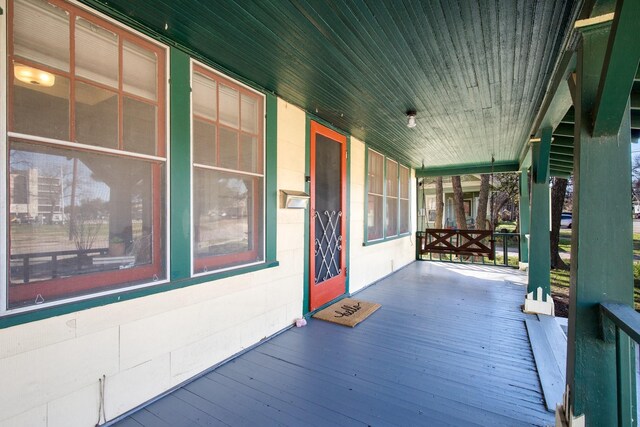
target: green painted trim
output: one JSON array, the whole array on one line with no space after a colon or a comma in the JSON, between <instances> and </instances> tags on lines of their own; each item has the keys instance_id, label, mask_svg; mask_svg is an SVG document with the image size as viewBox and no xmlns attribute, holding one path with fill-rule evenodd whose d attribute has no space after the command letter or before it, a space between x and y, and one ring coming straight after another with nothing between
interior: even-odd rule
<instances>
[{"instance_id":1,"label":"green painted trim","mask_svg":"<svg viewBox=\"0 0 640 427\"><path fill-rule=\"evenodd\" d=\"M68 303L18 314L8 314L0 319L0 329L2 329L53 317L78 312L84 310L135 299L174 290L231 277L276 267L280 264L277 262L264 263L197 277L178 280L157 285L151 285L144 288L116 293L106 296Z\"/></svg>"},{"instance_id":2,"label":"green painted trim","mask_svg":"<svg viewBox=\"0 0 640 427\"><path fill-rule=\"evenodd\" d=\"M310 303L310 208L305 210L304 227L304 246L303 289L303 296L302 311L303 315L307 315L309 313ZM310 159L311 155L310 150L310 134L311 118L308 112L305 116L305 177L310 177ZM308 179L305 179L305 192L310 195L310 183Z\"/></svg>"},{"instance_id":3,"label":"green painted trim","mask_svg":"<svg viewBox=\"0 0 640 427\"><path fill-rule=\"evenodd\" d=\"M557 171L553 169L551 169L550 172L550 176L560 178L569 179L572 175L571 173L567 173L563 171Z\"/></svg>"},{"instance_id":4,"label":"green painted trim","mask_svg":"<svg viewBox=\"0 0 640 427\"><path fill-rule=\"evenodd\" d=\"M602 340L599 304L603 302L616 302L633 307L634 286L632 265L633 261L631 203L629 195L631 158L629 110L625 110L619 132L614 135L595 137L590 131L596 97L609 37L607 29L602 27L596 30L582 32L582 45L578 49L575 160L571 257L571 286L568 323L567 382L570 388L570 408L576 416L584 414L588 425L625 425L617 418L618 408L616 382L616 343ZM616 242L602 251L602 242Z\"/></svg>"},{"instance_id":5,"label":"green painted trim","mask_svg":"<svg viewBox=\"0 0 640 427\"><path fill-rule=\"evenodd\" d=\"M452 176L456 175L475 174L510 172L517 172L520 168L520 162L496 162L492 165L491 163L486 163L470 165L465 165L449 167L426 168L414 170L417 178L422 177Z\"/></svg>"},{"instance_id":6,"label":"green painted trim","mask_svg":"<svg viewBox=\"0 0 640 427\"><path fill-rule=\"evenodd\" d=\"M175 48L170 48L170 139L169 143L170 157L170 249L170 280L179 280L189 277L191 273L191 215L190 208L191 170L190 145L191 138L190 123L191 119L190 92L190 57L183 52Z\"/></svg>"},{"instance_id":7,"label":"green painted trim","mask_svg":"<svg viewBox=\"0 0 640 427\"><path fill-rule=\"evenodd\" d=\"M520 202L519 209L520 239L520 257L522 262L529 263L529 243L527 242L526 235L529 234L530 228L530 201L529 182L528 169L520 170L519 179L519 198Z\"/></svg>"},{"instance_id":8,"label":"green painted trim","mask_svg":"<svg viewBox=\"0 0 640 427\"><path fill-rule=\"evenodd\" d=\"M369 187L370 187L368 178L369 174L369 147L365 145L365 150L364 185L364 192L363 215L363 242L367 243L368 239L368 201Z\"/></svg>"},{"instance_id":9,"label":"green painted trim","mask_svg":"<svg viewBox=\"0 0 640 427\"><path fill-rule=\"evenodd\" d=\"M401 190L400 175L400 166L408 168L410 173L412 167L403 165L400 161L377 150L365 144L365 174L364 197L364 210L363 215L364 220L363 241L362 245L367 246L397 239L397 238L412 234L410 232L404 233L400 233L400 194ZM382 233L383 237L372 241L368 240L368 211L369 175L368 168L369 160L369 150L373 150L379 153L383 156L383 196ZM397 191L398 193L396 234L387 236L387 231L384 224L387 217L387 205L386 201L387 195L386 181L387 173L387 159L397 163ZM410 174L408 184L410 189Z\"/></svg>"},{"instance_id":10,"label":"green painted trim","mask_svg":"<svg viewBox=\"0 0 640 427\"><path fill-rule=\"evenodd\" d=\"M346 150L347 154L346 165L346 175L347 173L346 182L346 193L347 203L346 209L347 211L345 216L346 224L346 262L345 269L346 267L345 288L345 293L349 296L350 282L350 250L351 242L350 237L351 215L351 159L351 137L348 135L346 142L347 145Z\"/></svg>"},{"instance_id":11,"label":"green painted trim","mask_svg":"<svg viewBox=\"0 0 640 427\"><path fill-rule=\"evenodd\" d=\"M541 130L541 141L532 144L532 175L534 183L538 184L548 182L549 174L550 151L552 134L552 129L549 127Z\"/></svg>"},{"instance_id":12,"label":"green painted trim","mask_svg":"<svg viewBox=\"0 0 640 427\"><path fill-rule=\"evenodd\" d=\"M394 236L390 236L383 239L378 239L371 241L366 241L362 243L362 246L371 246L399 239L402 238L409 237L413 234L410 232L406 232L408 233L404 233Z\"/></svg>"},{"instance_id":13,"label":"green painted trim","mask_svg":"<svg viewBox=\"0 0 640 427\"><path fill-rule=\"evenodd\" d=\"M617 0L614 18L608 38L608 43L597 93L593 113L593 136L614 135L618 133L626 108L628 99L632 88L640 57L640 45L638 41L638 24L640 20L640 1L634 0Z\"/></svg>"},{"instance_id":14,"label":"green painted trim","mask_svg":"<svg viewBox=\"0 0 640 427\"><path fill-rule=\"evenodd\" d=\"M277 171L278 167L277 160L277 115L278 111L277 98L274 94L266 94L266 138L265 145L266 164L265 179L266 177L265 202L266 215L265 222L265 258L267 262L274 261L277 259L277 222L278 200Z\"/></svg>"},{"instance_id":15,"label":"green painted trim","mask_svg":"<svg viewBox=\"0 0 640 427\"><path fill-rule=\"evenodd\" d=\"M550 295L550 217L549 182L550 149L552 128L548 127L541 130L541 141L532 144L531 195L530 235L529 244L529 277L527 293L533 293L533 299L537 299L537 289L542 287L542 300L547 302L547 295Z\"/></svg>"},{"instance_id":16,"label":"green painted trim","mask_svg":"<svg viewBox=\"0 0 640 427\"><path fill-rule=\"evenodd\" d=\"M383 158L383 196L382 227L382 239L387 239L387 231L385 226L387 217L387 205L386 201L387 195L387 187L386 183L387 173L387 159L386 154ZM368 193L365 201L365 205L368 205Z\"/></svg>"}]
</instances>

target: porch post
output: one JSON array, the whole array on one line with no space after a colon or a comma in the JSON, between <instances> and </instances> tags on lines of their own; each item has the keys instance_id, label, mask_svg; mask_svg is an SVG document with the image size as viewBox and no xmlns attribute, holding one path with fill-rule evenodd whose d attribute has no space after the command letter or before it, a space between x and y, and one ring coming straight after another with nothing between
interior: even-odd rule
<instances>
[{"instance_id":1,"label":"porch post","mask_svg":"<svg viewBox=\"0 0 640 427\"><path fill-rule=\"evenodd\" d=\"M575 159L571 262L571 278L567 370L567 389L563 411L557 412L571 425L636 425L630 419L635 416L633 408L635 403L634 368L621 371L622 387L630 394L631 402L627 408L629 420L619 419L616 385L616 341L602 339L599 311L600 303L606 301L622 303L633 306L632 239L630 153L630 117L627 91L623 101L627 103L621 120L615 126L614 134L593 136L594 111L601 75L605 59L611 26L611 22L582 29L582 40L578 50L575 109L576 113L574 152ZM621 351L626 354L622 365L634 362L631 351ZM629 350L629 339L625 335L621 344L622 348ZM619 81L624 77L619 68L607 71L617 73ZM604 127L611 127L613 118L605 118Z\"/></svg>"},{"instance_id":2,"label":"porch post","mask_svg":"<svg viewBox=\"0 0 640 427\"><path fill-rule=\"evenodd\" d=\"M529 261L529 276L524 312L554 315L554 305L550 293L550 221L549 178L549 162L552 128L544 128L542 132L541 141L532 143L532 177Z\"/></svg>"},{"instance_id":3,"label":"porch post","mask_svg":"<svg viewBox=\"0 0 640 427\"><path fill-rule=\"evenodd\" d=\"M530 215L529 184L528 169L522 169L519 174L519 218L520 240L520 253L521 257L519 265L520 269L524 270L528 267L529 257L529 250L528 239L530 231Z\"/></svg>"}]
</instances>

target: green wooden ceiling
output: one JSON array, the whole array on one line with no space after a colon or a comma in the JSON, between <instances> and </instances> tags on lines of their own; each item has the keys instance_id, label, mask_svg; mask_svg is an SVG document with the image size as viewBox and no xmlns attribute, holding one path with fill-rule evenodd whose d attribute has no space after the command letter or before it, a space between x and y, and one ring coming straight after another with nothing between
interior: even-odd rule
<instances>
[{"instance_id":1,"label":"green wooden ceiling","mask_svg":"<svg viewBox=\"0 0 640 427\"><path fill-rule=\"evenodd\" d=\"M395 0L359 1L265 0L256 1L204 0L83 0L110 14L126 18L206 58L218 66L299 106L412 167L440 168L489 164L493 155L496 165L516 163L527 140L572 22L576 0L462 0L406 1ZM417 110L418 127L406 128L406 110Z\"/></svg>"}]
</instances>

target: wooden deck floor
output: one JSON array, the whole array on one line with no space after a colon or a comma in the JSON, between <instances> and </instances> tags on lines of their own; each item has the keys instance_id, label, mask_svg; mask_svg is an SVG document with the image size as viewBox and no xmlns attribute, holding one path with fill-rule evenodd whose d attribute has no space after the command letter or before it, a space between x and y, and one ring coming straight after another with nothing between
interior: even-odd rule
<instances>
[{"instance_id":1,"label":"wooden deck floor","mask_svg":"<svg viewBox=\"0 0 640 427\"><path fill-rule=\"evenodd\" d=\"M402 426L475 425L490 426L550 425L554 423L553 414L546 411L520 306L523 302L526 288L514 283L523 279L517 271L496 267L416 262L358 294L357 298L381 303L383 307L354 329L312 319L305 328L291 329L124 419L117 426L172 426L211 425L249 426L288 425Z\"/></svg>"}]
</instances>

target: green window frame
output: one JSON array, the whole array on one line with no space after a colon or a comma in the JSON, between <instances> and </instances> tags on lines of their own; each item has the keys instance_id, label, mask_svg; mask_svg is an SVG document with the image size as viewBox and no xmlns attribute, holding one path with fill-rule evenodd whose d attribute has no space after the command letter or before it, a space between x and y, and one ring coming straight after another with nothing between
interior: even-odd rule
<instances>
[{"instance_id":1,"label":"green window frame","mask_svg":"<svg viewBox=\"0 0 640 427\"><path fill-rule=\"evenodd\" d=\"M205 275L192 274L192 247L191 192L183 189L191 187L192 180L191 173L191 61L195 59L179 46L165 46L162 36L135 25L135 31L129 22L123 23L106 16L114 12L106 6L94 5L98 10L86 6L72 5L81 13L109 23L113 27L147 40L165 51L165 76L157 82L166 88L165 106L166 116L166 150L164 155L166 159L166 194L159 202L167 212L164 228L167 236L165 243L165 258L166 279L140 284L124 285L118 288L14 309L7 307L8 263L0 266L3 279L0 285L0 329L74 312L222 279L278 266L277 255L277 100L276 96L236 76L232 77L264 99L261 121L263 125L263 208L259 219L264 225L264 235L262 239L262 262L249 265L240 265L233 269L215 271ZM0 216L9 223L10 216L8 198L0 203L2 210ZM7 234L1 233L0 249L4 249L6 255L9 244ZM7 186L10 177L8 169L2 169L1 181ZM214 63L204 58L196 58L200 63L208 67L216 68ZM6 81L8 61L0 72L2 80ZM3 150L0 156L3 165L7 162L8 151ZM0 118L0 129L5 130L6 116ZM7 106L8 100L0 96L3 105ZM55 4L63 4L57 0L50 0ZM227 79L233 78L224 74Z\"/></svg>"},{"instance_id":2,"label":"green window frame","mask_svg":"<svg viewBox=\"0 0 640 427\"><path fill-rule=\"evenodd\" d=\"M394 159L367 147L365 159L365 192L364 215L364 245L376 244L406 236L410 233L410 169Z\"/></svg>"}]
</instances>

